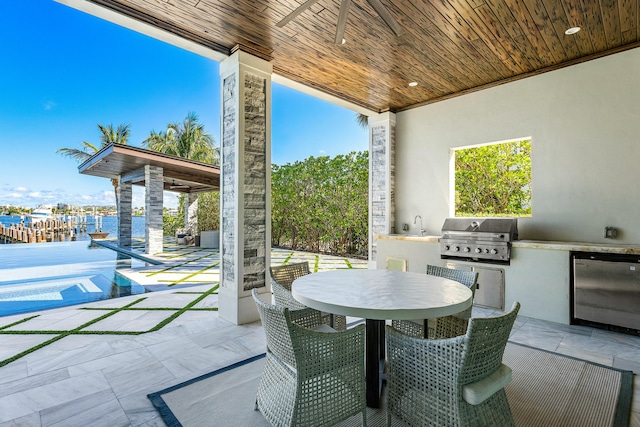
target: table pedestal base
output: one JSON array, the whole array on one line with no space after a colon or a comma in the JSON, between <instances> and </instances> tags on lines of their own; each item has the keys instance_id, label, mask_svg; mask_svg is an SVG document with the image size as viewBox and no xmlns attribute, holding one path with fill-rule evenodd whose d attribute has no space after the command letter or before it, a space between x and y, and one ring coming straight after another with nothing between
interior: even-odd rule
<instances>
[{"instance_id":1,"label":"table pedestal base","mask_svg":"<svg viewBox=\"0 0 640 427\"><path fill-rule=\"evenodd\" d=\"M366 346L365 353L366 395L367 407L379 408L383 381L384 379L385 353L385 320L376 320L366 319Z\"/></svg>"}]
</instances>

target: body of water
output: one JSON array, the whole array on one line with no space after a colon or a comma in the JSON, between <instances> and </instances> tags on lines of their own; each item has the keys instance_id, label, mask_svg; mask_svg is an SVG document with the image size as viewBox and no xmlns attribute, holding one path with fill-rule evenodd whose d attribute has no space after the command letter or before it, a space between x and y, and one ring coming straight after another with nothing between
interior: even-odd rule
<instances>
[{"instance_id":1,"label":"body of water","mask_svg":"<svg viewBox=\"0 0 640 427\"><path fill-rule=\"evenodd\" d=\"M148 266L145 261L84 241L58 243L41 243L6 245L0 245L0 316L22 313L77 304L147 292L145 288L122 275L117 270Z\"/></svg>"},{"instance_id":2,"label":"body of water","mask_svg":"<svg viewBox=\"0 0 640 427\"><path fill-rule=\"evenodd\" d=\"M102 232L110 232L108 238L117 238L118 222L118 218L115 216L102 216ZM145 237L145 218L142 216L132 216L132 237ZM20 216L0 216L0 223L6 226L13 224L19 224L22 220ZM92 232L96 231L95 221L95 217L91 216L87 217L88 223L92 223L87 228L87 232ZM78 241L86 240L90 240L90 236L86 233L81 233L76 236Z\"/></svg>"}]
</instances>

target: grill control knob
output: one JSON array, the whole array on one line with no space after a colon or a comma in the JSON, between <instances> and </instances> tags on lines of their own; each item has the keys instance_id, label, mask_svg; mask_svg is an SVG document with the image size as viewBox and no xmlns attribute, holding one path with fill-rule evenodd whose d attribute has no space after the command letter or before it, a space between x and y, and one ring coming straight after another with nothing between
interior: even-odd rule
<instances>
[{"instance_id":1,"label":"grill control knob","mask_svg":"<svg viewBox=\"0 0 640 427\"><path fill-rule=\"evenodd\" d=\"M491 250L491 254L495 254L494 255L498 253L498 250L494 248L494 249Z\"/></svg>"},{"instance_id":2,"label":"grill control knob","mask_svg":"<svg viewBox=\"0 0 640 427\"><path fill-rule=\"evenodd\" d=\"M457 252L461 249L457 246L455 246L453 249L454 252Z\"/></svg>"},{"instance_id":3,"label":"grill control knob","mask_svg":"<svg viewBox=\"0 0 640 427\"><path fill-rule=\"evenodd\" d=\"M450 246L449 245L445 245L444 249L446 250L444 251L449 251L450 250Z\"/></svg>"},{"instance_id":4,"label":"grill control knob","mask_svg":"<svg viewBox=\"0 0 640 427\"><path fill-rule=\"evenodd\" d=\"M465 247L464 250L464 252L470 252L470 248L469 247Z\"/></svg>"},{"instance_id":5,"label":"grill control knob","mask_svg":"<svg viewBox=\"0 0 640 427\"><path fill-rule=\"evenodd\" d=\"M489 249L487 248L486 247L484 251L487 255L489 253Z\"/></svg>"},{"instance_id":6,"label":"grill control knob","mask_svg":"<svg viewBox=\"0 0 640 427\"><path fill-rule=\"evenodd\" d=\"M476 248L475 251L475 253L481 253L482 251L482 249L480 248Z\"/></svg>"}]
</instances>

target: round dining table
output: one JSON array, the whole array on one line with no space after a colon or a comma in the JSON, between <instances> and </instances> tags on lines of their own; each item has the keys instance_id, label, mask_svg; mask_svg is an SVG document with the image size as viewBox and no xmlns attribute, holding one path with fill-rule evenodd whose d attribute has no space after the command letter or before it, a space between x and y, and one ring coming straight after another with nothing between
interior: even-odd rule
<instances>
[{"instance_id":1,"label":"round dining table","mask_svg":"<svg viewBox=\"0 0 640 427\"><path fill-rule=\"evenodd\" d=\"M346 269L326 271L303 276L293 281L292 294L295 299L309 307L325 312L366 319L366 362L365 360L367 407L380 407L380 398L383 378L385 347L384 326L386 320L410 320L442 317L462 312L472 305L472 293L470 289L458 282L440 277L417 273L371 269Z\"/></svg>"}]
</instances>

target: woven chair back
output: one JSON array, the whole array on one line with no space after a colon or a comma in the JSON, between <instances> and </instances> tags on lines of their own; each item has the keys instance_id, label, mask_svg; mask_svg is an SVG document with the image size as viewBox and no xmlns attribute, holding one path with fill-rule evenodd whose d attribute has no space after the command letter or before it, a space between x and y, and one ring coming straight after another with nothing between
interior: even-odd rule
<instances>
[{"instance_id":1,"label":"woven chair back","mask_svg":"<svg viewBox=\"0 0 640 427\"><path fill-rule=\"evenodd\" d=\"M296 365L296 361L293 349L291 334L292 323L290 317L288 309L267 303L262 300L258 294L256 289L252 289L252 295L256 304L266 337L267 349L283 362L295 369Z\"/></svg>"},{"instance_id":2,"label":"woven chair back","mask_svg":"<svg viewBox=\"0 0 640 427\"><path fill-rule=\"evenodd\" d=\"M514 302L511 310L502 316L489 318L473 318L470 320L466 336L467 340L467 348L462 363L460 377L463 384L469 383L485 377L488 373L495 372L501 365L504 352L512 328L520 307L520 302Z\"/></svg>"},{"instance_id":3,"label":"woven chair back","mask_svg":"<svg viewBox=\"0 0 640 427\"><path fill-rule=\"evenodd\" d=\"M461 270L431 265L427 265L426 274L441 277L448 279L457 281L461 283L473 291L477 282L478 272Z\"/></svg>"},{"instance_id":4,"label":"woven chair back","mask_svg":"<svg viewBox=\"0 0 640 427\"><path fill-rule=\"evenodd\" d=\"M294 280L305 275L310 274L309 263L307 261L303 262L286 264L280 266L270 267L269 269L272 279L278 282L282 286L291 291L292 284Z\"/></svg>"}]
</instances>

